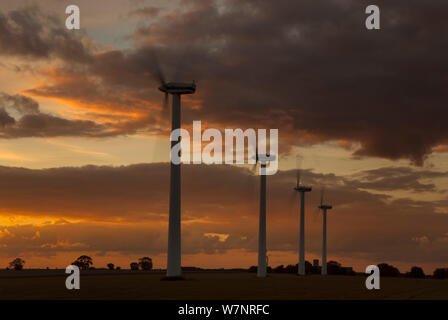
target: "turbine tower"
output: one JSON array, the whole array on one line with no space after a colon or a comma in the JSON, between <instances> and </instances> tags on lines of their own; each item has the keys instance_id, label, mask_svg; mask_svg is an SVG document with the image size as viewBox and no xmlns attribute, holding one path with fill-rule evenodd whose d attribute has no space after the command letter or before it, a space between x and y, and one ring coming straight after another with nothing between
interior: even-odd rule
<instances>
[{"instance_id":1,"label":"turbine tower","mask_svg":"<svg viewBox=\"0 0 448 320\"><path fill-rule=\"evenodd\" d=\"M299 250L299 254L298 275L305 275L305 192L312 192L312 187L308 186L302 185L300 179L300 172L298 169L297 174L297 183L294 189L299 192L301 197L300 218L300 237Z\"/></svg>"},{"instance_id":2,"label":"turbine tower","mask_svg":"<svg viewBox=\"0 0 448 320\"><path fill-rule=\"evenodd\" d=\"M322 190L321 193L321 199L320 206L318 207L323 213L323 237L322 258L322 265L321 274L323 275L327 275L327 264L326 260L327 252L327 241L326 237L327 221L327 210L333 209L331 205L324 204L324 190Z\"/></svg>"},{"instance_id":3,"label":"turbine tower","mask_svg":"<svg viewBox=\"0 0 448 320\"><path fill-rule=\"evenodd\" d=\"M170 175L170 194L169 217L168 245L167 266L166 278L178 278L182 276L181 265L181 164L174 164L171 160ZM172 94L172 131L181 128L181 95L186 94L193 94L196 89L195 83L165 83L163 76L159 73L161 84L159 90L165 93L165 108L168 100L168 95ZM180 141L180 137L178 141L171 141L171 149Z\"/></svg>"},{"instance_id":4,"label":"turbine tower","mask_svg":"<svg viewBox=\"0 0 448 320\"><path fill-rule=\"evenodd\" d=\"M255 156L256 160L255 166L259 162L262 168L260 176L260 201L259 224L259 232L258 255L258 262L257 277L265 278L267 274L266 235L266 176L265 171L267 163L276 159L275 155L270 156L269 154L262 155L258 156L258 149Z\"/></svg>"}]
</instances>

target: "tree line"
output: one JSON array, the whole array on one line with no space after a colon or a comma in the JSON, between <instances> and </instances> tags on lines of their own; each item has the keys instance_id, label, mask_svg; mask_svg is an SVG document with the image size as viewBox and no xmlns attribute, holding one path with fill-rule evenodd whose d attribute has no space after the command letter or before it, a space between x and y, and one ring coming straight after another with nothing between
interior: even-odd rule
<instances>
[{"instance_id":1,"label":"tree line","mask_svg":"<svg viewBox=\"0 0 448 320\"><path fill-rule=\"evenodd\" d=\"M438 268L433 272L432 276L426 275L421 267L413 266L410 271L403 274L395 267L386 263L380 263L378 266L381 276L390 277L399 277L422 278L432 277L438 279L448 279L448 268ZM348 267L343 267L339 262L333 261L329 261L327 264L327 273L330 275L356 275L352 268ZM149 271L153 269L153 263L151 257L143 257L138 259L138 262L130 262L130 270L142 270ZM78 266L80 270L96 269L93 266L93 259L86 255L81 255L71 264ZM297 274L298 270L298 264L293 265L280 265L274 268L268 266L267 271L270 273L290 273ZM21 258L16 258L12 261L11 261L6 269L19 271L24 269L25 261ZM313 266L310 262L306 261L305 264L305 270L307 274L320 274L320 266ZM115 267L114 263L108 263L106 267L110 270L121 270L119 266ZM257 272L257 266L252 266L247 270L250 272ZM198 268L191 267L192 271L193 270Z\"/></svg>"},{"instance_id":2,"label":"tree line","mask_svg":"<svg viewBox=\"0 0 448 320\"><path fill-rule=\"evenodd\" d=\"M143 257L138 259L138 262L130 262L130 270L143 270L148 271L153 269L153 263L151 257ZM70 264L77 266L81 270L87 270L96 269L93 266L93 259L86 255L82 255ZM13 270L18 271L23 270L26 261L21 258L16 258L12 261L11 261L6 269L9 270ZM112 263L108 263L106 267L110 270L119 270L122 268L118 266L117 267Z\"/></svg>"},{"instance_id":3,"label":"tree line","mask_svg":"<svg viewBox=\"0 0 448 320\"><path fill-rule=\"evenodd\" d=\"M401 273L398 268L395 267L386 263L381 263L377 265L380 271L380 275L386 277L398 277L421 278L425 278L430 277L440 279L448 279L448 268L437 268L432 275L426 275L421 267L413 266L409 272ZM327 264L327 273L330 275L356 275L357 273L350 267L343 267L339 262L333 261L329 261ZM268 273L287 273L298 274L298 264L293 265L286 265L288 266L280 265L273 268L269 266L267 268ZM320 274L321 272L320 266L314 266L309 262L305 260L305 270L306 274ZM248 272L257 272L257 266L251 266Z\"/></svg>"}]
</instances>

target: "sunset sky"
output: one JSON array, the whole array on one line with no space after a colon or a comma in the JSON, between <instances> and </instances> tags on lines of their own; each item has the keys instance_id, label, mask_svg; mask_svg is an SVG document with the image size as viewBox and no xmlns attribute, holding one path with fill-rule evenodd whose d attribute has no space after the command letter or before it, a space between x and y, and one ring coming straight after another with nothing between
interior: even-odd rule
<instances>
[{"instance_id":1,"label":"sunset sky","mask_svg":"<svg viewBox=\"0 0 448 320\"><path fill-rule=\"evenodd\" d=\"M163 94L156 88L155 57L163 68L169 80L197 82L197 93L183 98L182 125L189 130L194 120L201 120L204 128L275 128L279 130L279 173L268 178L267 246L270 266L298 263L298 198L294 191L296 166L300 166L305 184L313 185L313 192L307 195L306 260L321 259L322 216L317 211L322 186L333 208L328 216L328 258L363 271L367 265L388 262L405 271L418 264L430 273L437 267L448 267L448 75L447 0L419 1L415 0L375 1L381 10L381 30L368 31L365 27L367 1L352 0L302 1L272 0L158 0L0 1L0 268L18 256L26 261L25 267L65 267L83 253L92 257L97 268L111 262L124 268L144 255L152 257L156 268L165 268L167 244L168 218L170 116L163 108ZM183 265L203 267L247 267L257 264L258 200L259 176L254 176L247 166L225 165L183 165L182 172L182 241ZM67 30L65 8L72 3L80 6L81 30Z\"/></svg>"}]
</instances>

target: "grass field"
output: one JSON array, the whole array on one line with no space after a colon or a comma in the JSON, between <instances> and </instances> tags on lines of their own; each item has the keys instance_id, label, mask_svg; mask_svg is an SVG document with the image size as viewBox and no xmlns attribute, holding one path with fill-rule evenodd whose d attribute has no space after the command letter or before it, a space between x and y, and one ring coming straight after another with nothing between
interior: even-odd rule
<instances>
[{"instance_id":1,"label":"grass field","mask_svg":"<svg viewBox=\"0 0 448 320\"><path fill-rule=\"evenodd\" d=\"M253 273L233 272L195 272L185 273L185 280L177 281L161 281L163 273L94 270L81 273L81 289L68 291L65 287L66 275L63 270L25 270L20 272L6 271L0 271L0 299L159 299L285 299L289 300L322 299L448 299L448 280L396 278L381 278L381 290L366 290L364 276L325 276L313 275L302 277L291 274L271 274L265 279L258 279Z\"/></svg>"}]
</instances>

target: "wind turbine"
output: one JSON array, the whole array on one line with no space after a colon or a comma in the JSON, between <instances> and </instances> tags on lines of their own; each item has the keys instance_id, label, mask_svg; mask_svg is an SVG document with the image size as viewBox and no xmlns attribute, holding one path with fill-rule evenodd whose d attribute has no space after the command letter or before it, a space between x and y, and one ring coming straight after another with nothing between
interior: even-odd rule
<instances>
[{"instance_id":1,"label":"wind turbine","mask_svg":"<svg viewBox=\"0 0 448 320\"><path fill-rule=\"evenodd\" d=\"M258 162L259 162L261 166L260 175L260 206L259 219L258 258L258 262L257 277L264 278L267 274L267 264L268 260L266 253L267 252L266 245L266 173L266 166L269 161L275 161L276 158L275 155L263 154L265 155L258 155L258 149L257 147L255 158L256 159L255 168Z\"/></svg>"},{"instance_id":2,"label":"wind turbine","mask_svg":"<svg viewBox=\"0 0 448 320\"><path fill-rule=\"evenodd\" d=\"M170 194L169 217L168 244L167 267L166 277L174 279L182 277L181 264L181 164L175 164L171 160L170 175ZM165 93L165 99L164 106L166 109L168 102L168 95L172 94L172 132L181 127L181 95L186 94L193 94L196 90L196 85L194 82L190 83L166 82L163 74L156 63L156 74L160 82L159 90ZM180 143L180 137L178 141L171 141L171 149L178 143Z\"/></svg>"},{"instance_id":3,"label":"wind turbine","mask_svg":"<svg viewBox=\"0 0 448 320\"><path fill-rule=\"evenodd\" d=\"M327 275L327 264L326 260L327 248L326 231L327 227L327 210L333 209L331 205L324 204L324 189L322 189L321 194L321 199L319 209L322 210L323 214L323 239L322 260L322 265L321 274L323 275Z\"/></svg>"},{"instance_id":4,"label":"wind turbine","mask_svg":"<svg viewBox=\"0 0 448 320\"><path fill-rule=\"evenodd\" d=\"M300 193L301 197L300 220L300 235L299 254L298 275L305 275L305 192L312 192L312 187L308 186L302 185L300 179L300 170L297 170L297 178L296 185L294 189Z\"/></svg>"}]
</instances>

